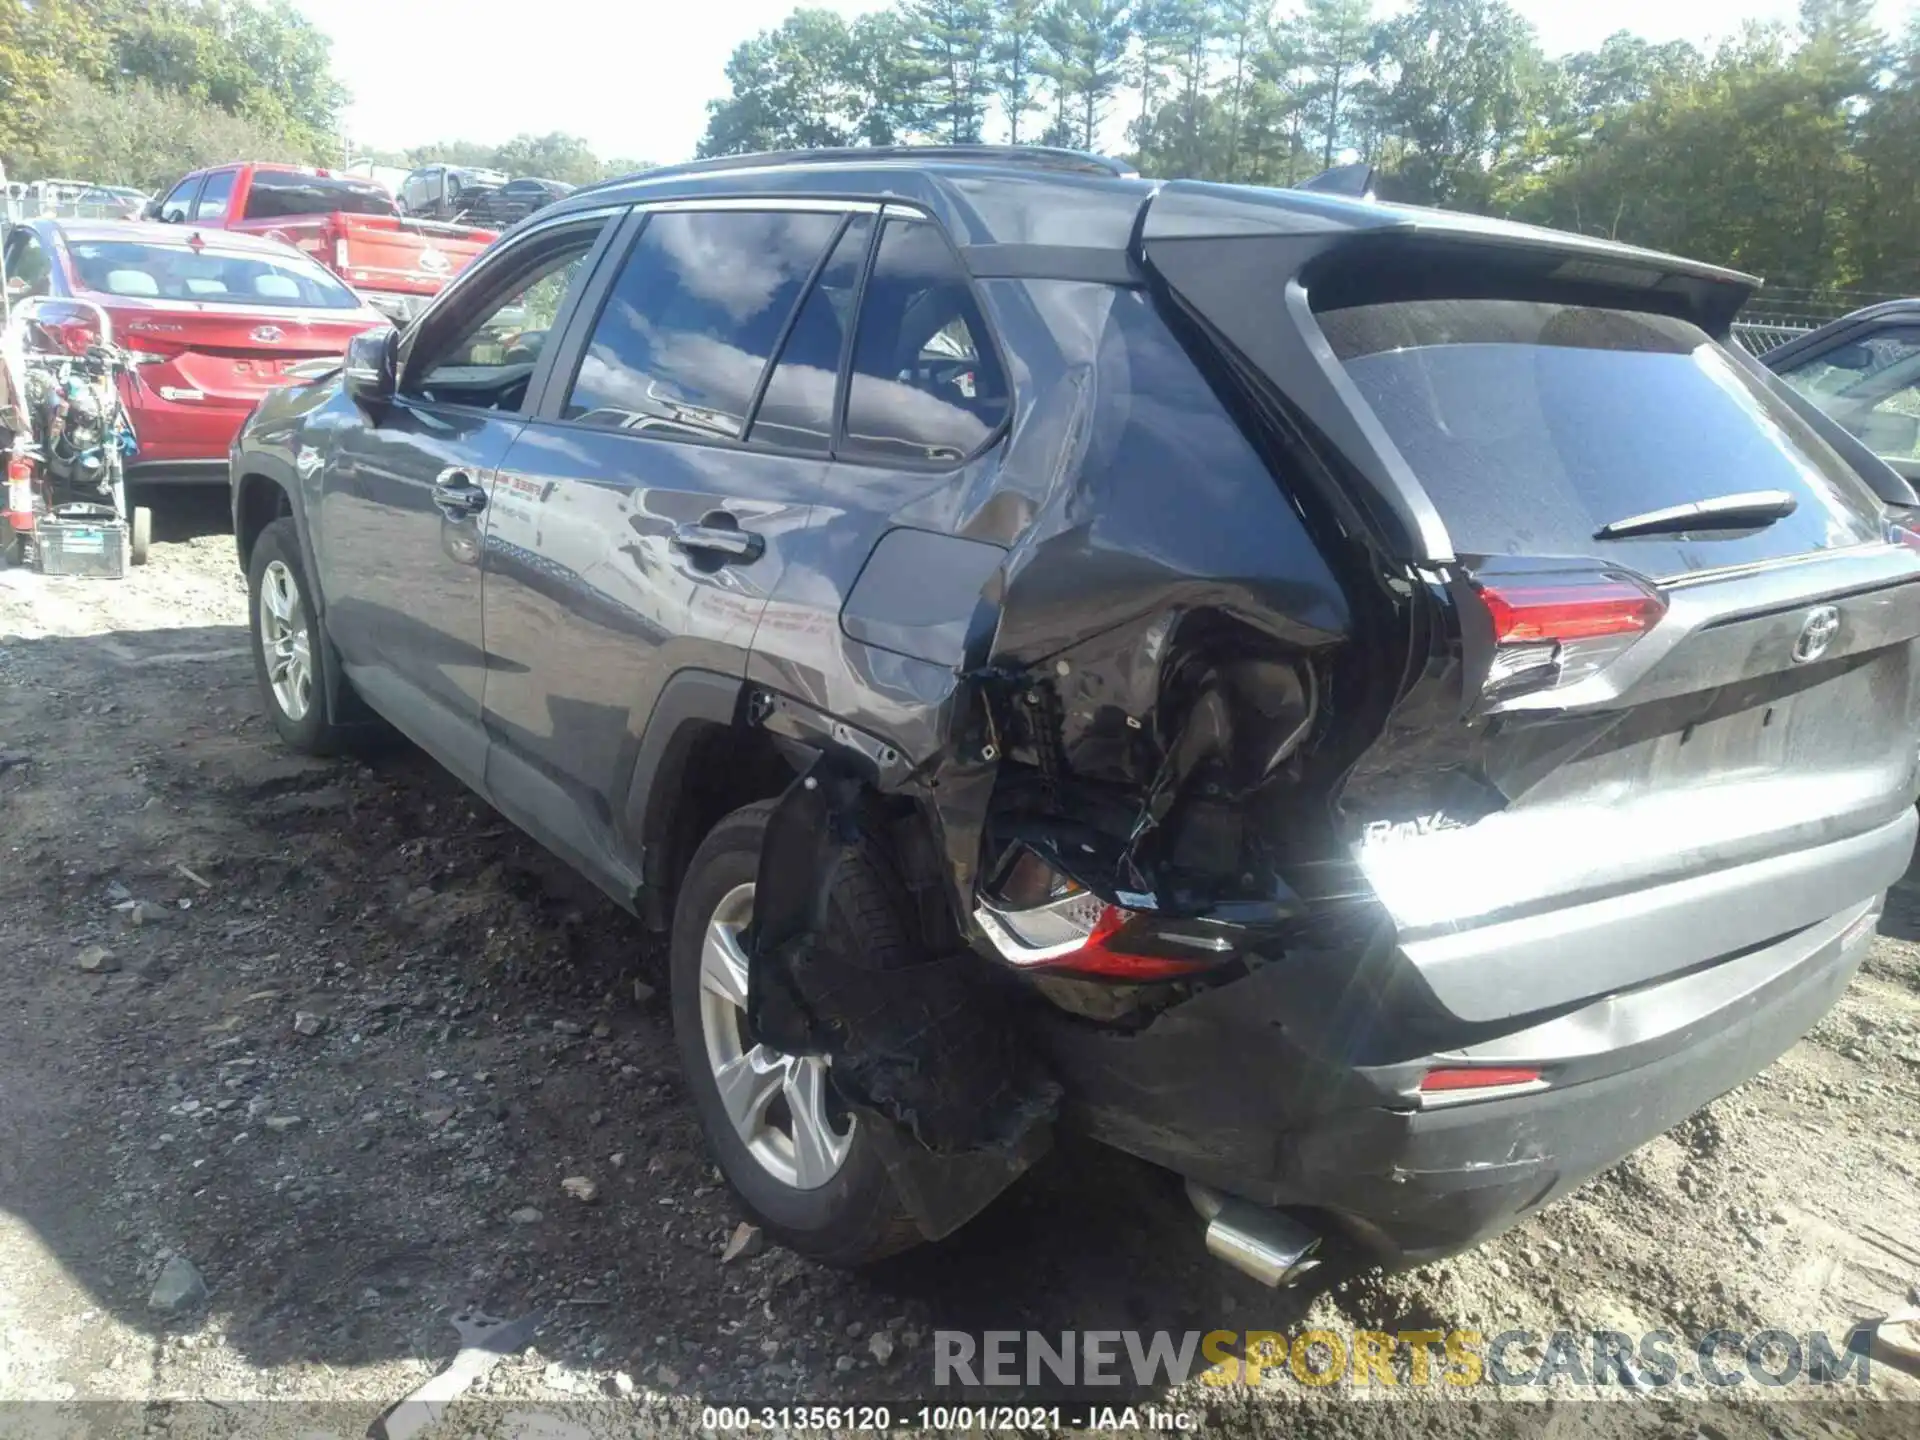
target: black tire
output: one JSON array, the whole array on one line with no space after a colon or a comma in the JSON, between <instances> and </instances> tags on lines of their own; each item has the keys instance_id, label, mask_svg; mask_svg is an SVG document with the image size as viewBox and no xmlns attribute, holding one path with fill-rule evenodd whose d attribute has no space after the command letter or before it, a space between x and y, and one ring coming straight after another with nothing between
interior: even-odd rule
<instances>
[{"instance_id":1,"label":"black tire","mask_svg":"<svg viewBox=\"0 0 1920 1440\"><path fill-rule=\"evenodd\" d=\"M326 639L312 602L310 583L304 568L294 521L287 516L271 522L255 540L248 570L249 632L256 676L264 708L277 733L290 748L308 755L335 754L343 744L343 732L329 721L323 686L318 675L318 654ZM291 716L275 696L262 637L261 590L270 565L283 563L297 584L297 602L303 617L315 668L310 703L300 717Z\"/></svg>"},{"instance_id":2,"label":"black tire","mask_svg":"<svg viewBox=\"0 0 1920 1440\"><path fill-rule=\"evenodd\" d=\"M152 513L151 508L138 506L133 509L131 520L130 557L132 565L141 566L148 562L151 539Z\"/></svg>"},{"instance_id":3,"label":"black tire","mask_svg":"<svg viewBox=\"0 0 1920 1440\"><path fill-rule=\"evenodd\" d=\"M727 1116L707 1054L700 1007L701 952L709 921L728 892L755 879L764 833L775 801L746 806L723 819L701 844L679 889L670 952L672 1018L682 1065L708 1147L748 1218L781 1244L819 1262L844 1268L867 1265L921 1242L920 1232L901 1204L874 1143L872 1116L859 1117L845 1162L827 1183L815 1189L799 1190L770 1173L752 1155ZM893 947L910 954L911 933L881 876L867 868L854 866L835 890L829 944L847 944L855 935L870 955Z\"/></svg>"}]
</instances>

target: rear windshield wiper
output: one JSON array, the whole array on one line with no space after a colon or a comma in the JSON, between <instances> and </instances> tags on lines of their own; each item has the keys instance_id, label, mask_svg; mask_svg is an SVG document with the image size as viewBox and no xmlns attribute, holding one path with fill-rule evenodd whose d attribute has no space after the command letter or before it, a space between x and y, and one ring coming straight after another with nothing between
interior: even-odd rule
<instances>
[{"instance_id":1,"label":"rear windshield wiper","mask_svg":"<svg viewBox=\"0 0 1920 1440\"><path fill-rule=\"evenodd\" d=\"M1771 490L1731 494L1676 506L1654 510L1610 522L1594 533L1595 540L1711 529L1741 529L1765 526L1794 513L1798 500L1785 491Z\"/></svg>"}]
</instances>

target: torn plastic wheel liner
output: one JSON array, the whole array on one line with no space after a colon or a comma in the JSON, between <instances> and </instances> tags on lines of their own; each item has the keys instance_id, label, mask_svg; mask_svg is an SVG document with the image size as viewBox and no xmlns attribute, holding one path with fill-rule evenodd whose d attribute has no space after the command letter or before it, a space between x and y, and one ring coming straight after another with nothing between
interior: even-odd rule
<instances>
[{"instance_id":1,"label":"torn plastic wheel liner","mask_svg":"<svg viewBox=\"0 0 1920 1440\"><path fill-rule=\"evenodd\" d=\"M880 967L857 946L833 944L830 908L846 867L871 864L885 874L891 863L869 817L874 793L865 779L831 754L822 754L788 790L769 821L759 867L749 954L748 1015L755 1035L778 1050L830 1057L834 1086L849 1103L885 1116L935 1155L982 1151L1007 1159L1032 1155L1033 1133L1053 1118L1062 1092L1024 1043L1008 986L970 951L927 955L908 965Z\"/></svg>"}]
</instances>

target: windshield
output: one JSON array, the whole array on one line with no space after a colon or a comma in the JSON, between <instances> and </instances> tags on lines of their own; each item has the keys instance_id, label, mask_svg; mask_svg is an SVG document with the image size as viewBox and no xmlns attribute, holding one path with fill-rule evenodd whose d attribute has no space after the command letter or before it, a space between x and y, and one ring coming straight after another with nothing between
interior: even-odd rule
<instances>
[{"instance_id":1,"label":"windshield","mask_svg":"<svg viewBox=\"0 0 1920 1440\"><path fill-rule=\"evenodd\" d=\"M78 284L86 290L121 297L296 308L351 310L361 306L358 297L323 268L297 254L274 255L125 242L80 242L68 246Z\"/></svg>"},{"instance_id":2,"label":"windshield","mask_svg":"<svg viewBox=\"0 0 1920 1440\"><path fill-rule=\"evenodd\" d=\"M255 170L246 198L245 209L247 219L274 218L333 213L342 213L393 216L399 212L390 194L373 182L330 176L319 176L293 171Z\"/></svg>"},{"instance_id":3,"label":"windshield","mask_svg":"<svg viewBox=\"0 0 1920 1440\"><path fill-rule=\"evenodd\" d=\"M1877 503L1859 476L1766 386L1696 327L1671 317L1609 309L1505 300L1423 300L1334 309L1316 317L1346 370L1438 508L1458 553L1468 555L1605 556L1657 577L1863 543L1880 538ZM1642 538L1595 538L1602 526L1669 507L1755 491L1783 491L1796 502L1793 513L1768 525Z\"/></svg>"}]
</instances>

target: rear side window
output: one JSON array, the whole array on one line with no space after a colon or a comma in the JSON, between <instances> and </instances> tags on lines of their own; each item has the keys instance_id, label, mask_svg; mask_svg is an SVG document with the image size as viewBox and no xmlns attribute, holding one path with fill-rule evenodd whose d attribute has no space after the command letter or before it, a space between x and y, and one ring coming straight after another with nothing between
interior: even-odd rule
<instances>
[{"instance_id":1,"label":"rear side window","mask_svg":"<svg viewBox=\"0 0 1920 1440\"><path fill-rule=\"evenodd\" d=\"M656 213L649 218L602 307L565 404L564 417L585 424L701 438L740 439L754 391L804 286L839 226L840 217L828 213L724 211Z\"/></svg>"},{"instance_id":2,"label":"rear side window","mask_svg":"<svg viewBox=\"0 0 1920 1440\"><path fill-rule=\"evenodd\" d=\"M853 313L859 279L871 238L872 219L858 214L850 222L798 314L771 375L748 438L754 443L826 455L831 445L840 360Z\"/></svg>"},{"instance_id":3,"label":"rear side window","mask_svg":"<svg viewBox=\"0 0 1920 1440\"><path fill-rule=\"evenodd\" d=\"M389 193L374 183L338 177L324 177L292 171L255 170L246 199L246 219L271 219L330 213L393 215L398 211Z\"/></svg>"},{"instance_id":4,"label":"rear side window","mask_svg":"<svg viewBox=\"0 0 1920 1440\"><path fill-rule=\"evenodd\" d=\"M225 218L234 186L235 171L219 171L210 173L193 211L193 218L198 221L218 221Z\"/></svg>"},{"instance_id":5,"label":"rear side window","mask_svg":"<svg viewBox=\"0 0 1920 1440\"><path fill-rule=\"evenodd\" d=\"M1600 556L1657 577L1878 540L1878 505L1864 483L1785 403L1696 327L1671 317L1609 309L1501 300L1424 300L1360 306L1320 313L1318 321L1350 377L1432 499L1463 555ZM1760 528L1598 540L1595 532L1614 522L1691 502L1750 492L1782 490L1797 500L1795 513Z\"/></svg>"},{"instance_id":6,"label":"rear side window","mask_svg":"<svg viewBox=\"0 0 1920 1440\"><path fill-rule=\"evenodd\" d=\"M930 222L890 219L885 224L861 305L847 404L846 431L840 457L881 461L955 462L980 448L1006 418L1010 402L1008 387L965 274L940 230Z\"/></svg>"}]
</instances>

